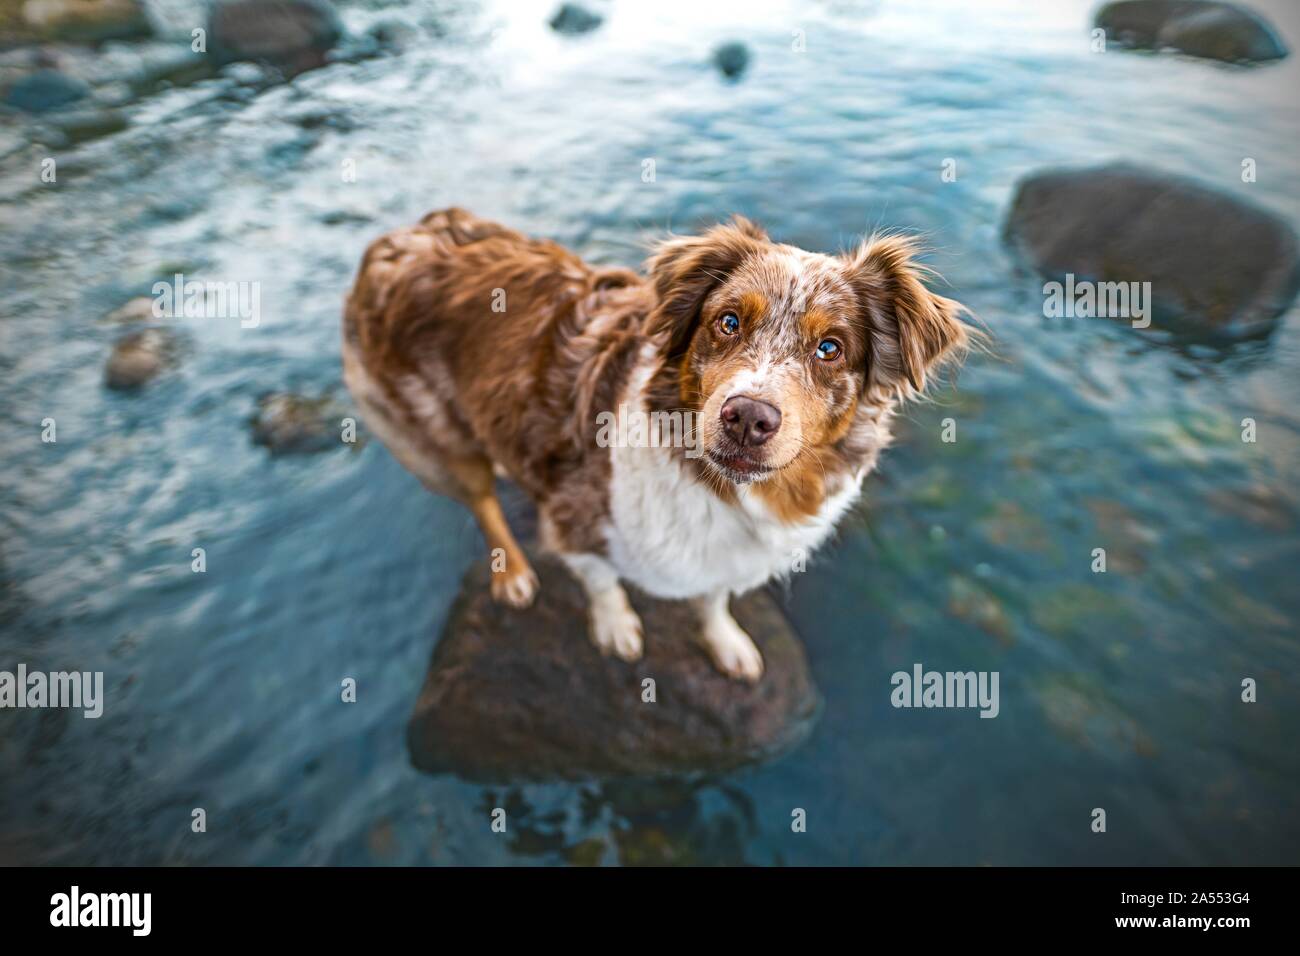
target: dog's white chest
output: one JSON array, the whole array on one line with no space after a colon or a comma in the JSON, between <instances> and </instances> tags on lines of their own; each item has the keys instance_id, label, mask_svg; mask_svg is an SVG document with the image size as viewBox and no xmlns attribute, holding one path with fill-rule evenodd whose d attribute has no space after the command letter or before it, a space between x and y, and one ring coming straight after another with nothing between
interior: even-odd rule
<instances>
[{"instance_id":1,"label":"dog's white chest","mask_svg":"<svg viewBox=\"0 0 1300 956\"><path fill-rule=\"evenodd\" d=\"M773 577L786 575L808 558L812 550L822 543L859 492L860 480L849 479L838 493L828 498L820 513L796 525L781 523L749 489L742 489L740 505L727 504L685 471L667 449L651 447L613 447L611 451L612 477L610 496L609 558L621 577L655 596L681 599L720 590L742 592L758 586Z\"/></svg>"}]
</instances>

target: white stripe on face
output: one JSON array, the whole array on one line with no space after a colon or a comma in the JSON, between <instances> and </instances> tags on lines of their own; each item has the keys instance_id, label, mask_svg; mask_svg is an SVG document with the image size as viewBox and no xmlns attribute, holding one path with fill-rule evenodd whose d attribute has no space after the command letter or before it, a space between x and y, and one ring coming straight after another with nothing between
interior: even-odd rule
<instances>
[{"instance_id":1,"label":"white stripe on face","mask_svg":"<svg viewBox=\"0 0 1300 956\"><path fill-rule=\"evenodd\" d=\"M764 391L773 367L771 355L766 355L753 367L743 370L722 386L720 390L725 400L736 395L743 395L757 399L765 399Z\"/></svg>"}]
</instances>

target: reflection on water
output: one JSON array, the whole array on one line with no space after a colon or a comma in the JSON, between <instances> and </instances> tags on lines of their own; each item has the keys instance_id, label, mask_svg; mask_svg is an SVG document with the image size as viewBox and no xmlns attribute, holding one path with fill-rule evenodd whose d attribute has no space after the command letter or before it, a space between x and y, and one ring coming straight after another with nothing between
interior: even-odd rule
<instances>
[{"instance_id":1,"label":"reflection on water","mask_svg":"<svg viewBox=\"0 0 1300 956\"><path fill-rule=\"evenodd\" d=\"M38 127L0 129L0 369L5 482L0 496L0 667L104 670L107 704L101 720L0 709L0 859L144 863L1155 863L1296 862L1297 838L1296 595L1300 342L1294 306L1269 339L1223 349L1165 342L1101 320L1045 320L1040 287L1000 245L1002 217L1017 178L1042 166L1126 158L1202 179L1296 221L1297 58L1248 71L1174 57L1087 51L1088 3L611 4L598 31L560 38L545 26L552 5L375 3L340 4L352 30L399 17L412 32L400 53L333 65L269 87L244 70L132 99L126 128L58 151L58 188L40 184ZM912 410L856 516L787 594L826 705L812 739L775 765L692 785L538 785L498 791L413 771L402 731L457 581L482 548L464 511L424 493L378 444L304 457L272 457L252 442L247 422L268 391L340 396L337 331L341 298L370 237L452 203L567 243L597 262L637 263L648 237L743 211L791 243L833 251L876 225L922 230L936 249L932 262L997 337L997 356L973 360L955 390ZM261 284L261 324L178 319L181 362L136 396L103 390L103 362L124 325L103 317L174 273ZM890 674L912 666L1001 671L1001 716L890 708ZM712 49L731 39L748 43L752 57L741 81L727 83L708 62ZM1286 4L1262 4L1295 48L1300 34ZM1111 833L1089 833L1091 808L1106 807ZM1260 704L1239 703L1241 678L1258 680ZM1240 182L1242 156L1258 160L1258 183ZM45 417L58 420L58 444L38 442ZM1095 547L1108 549L1108 573L1088 571ZM357 703L339 702L342 678L357 679ZM208 833L189 832L194 807L207 809ZM1258 442L1239 440L1244 417L1258 422ZM192 548L206 549L207 572L191 573ZM491 832L494 806L518 825ZM940 181L944 159L957 160L956 182ZM796 807L807 811L807 833L790 829ZM958 441L940 440L946 417L957 421Z\"/></svg>"}]
</instances>

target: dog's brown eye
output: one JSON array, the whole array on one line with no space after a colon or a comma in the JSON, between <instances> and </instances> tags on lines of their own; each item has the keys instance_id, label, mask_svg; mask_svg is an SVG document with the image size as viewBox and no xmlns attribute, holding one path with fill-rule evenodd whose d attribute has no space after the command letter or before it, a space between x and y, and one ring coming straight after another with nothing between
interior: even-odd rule
<instances>
[{"instance_id":1,"label":"dog's brown eye","mask_svg":"<svg viewBox=\"0 0 1300 956\"><path fill-rule=\"evenodd\" d=\"M816 351L817 357L824 361L832 361L840 355L841 351L841 344L832 339L824 339L819 344Z\"/></svg>"},{"instance_id":2,"label":"dog's brown eye","mask_svg":"<svg viewBox=\"0 0 1300 956\"><path fill-rule=\"evenodd\" d=\"M728 312L723 314L719 320L719 327L723 334L729 336L737 334L740 329L740 322L737 316L733 313Z\"/></svg>"}]
</instances>

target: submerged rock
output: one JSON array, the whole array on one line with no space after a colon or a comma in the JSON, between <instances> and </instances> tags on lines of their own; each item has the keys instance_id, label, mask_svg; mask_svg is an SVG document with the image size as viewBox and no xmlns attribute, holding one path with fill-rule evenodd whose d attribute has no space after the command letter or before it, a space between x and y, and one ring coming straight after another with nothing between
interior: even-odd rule
<instances>
[{"instance_id":1,"label":"submerged rock","mask_svg":"<svg viewBox=\"0 0 1300 956\"><path fill-rule=\"evenodd\" d=\"M417 27L403 19L396 17L392 17L375 23L366 31L366 35L374 42L380 51L402 52L418 43L420 35Z\"/></svg>"},{"instance_id":2,"label":"submerged rock","mask_svg":"<svg viewBox=\"0 0 1300 956\"><path fill-rule=\"evenodd\" d=\"M268 63L291 75L325 65L330 52L343 37L342 27L332 6L323 0L219 0L210 10L208 24L208 53L216 66L243 60Z\"/></svg>"},{"instance_id":3,"label":"submerged rock","mask_svg":"<svg viewBox=\"0 0 1300 956\"><path fill-rule=\"evenodd\" d=\"M305 454L329 450L344 444L342 420L347 416L347 411L330 396L312 397L282 392L264 395L259 400L256 413L251 421L254 442L268 448L272 454Z\"/></svg>"},{"instance_id":4,"label":"submerged rock","mask_svg":"<svg viewBox=\"0 0 1300 956\"><path fill-rule=\"evenodd\" d=\"M175 339L167 332L157 329L149 329L127 335L116 342L105 367L105 383L109 388L117 390L132 390L143 386L174 363L176 351Z\"/></svg>"},{"instance_id":5,"label":"submerged rock","mask_svg":"<svg viewBox=\"0 0 1300 956\"><path fill-rule=\"evenodd\" d=\"M1078 281L1148 283L1155 318L1170 320L1186 329L1244 336L1267 331L1300 291L1300 253L1292 227L1273 214L1191 180L1125 163L1082 169L1047 170L1028 176L1019 183L1005 226L1006 239L1019 248L1038 272L1055 280L1072 273Z\"/></svg>"},{"instance_id":6,"label":"submerged rock","mask_svg":"<svg viewBox=\"0 0 1300 956\"><path fill-rule=\"evenodd\" d=\"M601 16L577 4L571 3L564 3L550 19L549 24L556 32L569 35L574 35L588 32L597 28L604 21Z\"/></svg>"},{"instance_id":7,"label":"submerged rock","mask_svg":"<svg viewBox=\"0 0 1300 956\"><path fill-rule=\"evenodd\" d=\"M30 113L43 113L61 108L85 98L90 92L89 86L80 80L54 69L41 69L17 80L6 91L3 101L6 105Z\"/></svg>"},{"instance_id":8,"label":"submerged rock","mask_svg":"<svg viewBox=\"0 0 1300 956\"><path fill-rule=\"evenodd\" d=\"M750 58L749 49L741 42L728 42L716 48L713 55L713 62L723 74L729 78L738 78L747 68Z\"/></svg>"},{"instance_id":9,"label":"submerged rock","mask_svg":"<svg viewBox=\"0 0 1300 956\"><path fill-rule=\"evenodd\" d=\"M1103 6L1096 15L1095 24L1106 31L1107 37L1126 46L1142 49L1172 49L1193 56L1231 62L1258 62L1286 57L1288 51L1270 24L1257 14L1236 4L1203 0L1119 0Z\"/></svg>"},{"instance_id":10,"label":"submerged rock","mask_svg":"<svg viewBox=\"0 0 1300 956\"><path fill-rule=\"evenodd\" d=\"M128 125L127 119L122 113L107 109L91 109L60 113L52 119L52 125L59 135L64 146L109 135L126 129Z\"/></svg>"},{"instance_id":11,"label":"submerged rock","mask_svg":"<svg viewBox=\"0 0 1300 956\"><path fill-rule=\"evenodd\" d=\"M586 600L580 588L556 559L545 557L532 559L542 584L535 605L523 611L508 609L490 599L490 570L485 563L469 571L436 647L425 684L407 730L411 762L425 772L450 772L479 781L671 776L721 772L783 753L805 739L821 706L798 637L770 594L760 590L733 601L732 612L765 655L765 676L755 685L732 680L717 672L704 650L691 637L698 630L694 614L686 604L630 595L645 628L645 657L633 664L601 656L587 636ZM645 679L653 679L655 702L645 702Z\"/></svg>"}]
</instances>

